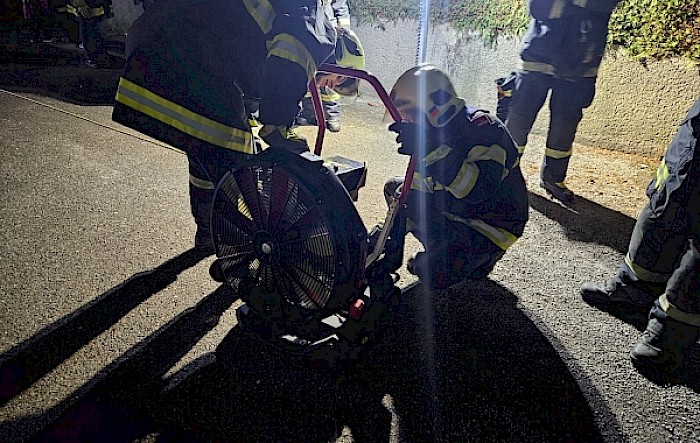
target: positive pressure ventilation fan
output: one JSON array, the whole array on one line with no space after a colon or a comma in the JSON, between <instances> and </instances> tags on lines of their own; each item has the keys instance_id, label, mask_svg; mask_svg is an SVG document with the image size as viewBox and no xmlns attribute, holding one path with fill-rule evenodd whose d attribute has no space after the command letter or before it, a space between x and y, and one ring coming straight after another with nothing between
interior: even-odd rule
<instances>
[{"instance_id":1,"label":"positive pressure ventilation fan","mask_svg":"<svg viewBox=\"0 0 700 443\"><path fill-rule=\"evenodd\" d=\"M236 289L245 290L255 287L263 287L278 294L291 305L308 310L324 310L341 285L345 287L363 273L361 245L366 231L344 188L318 157L309 154L308 158L286 153L281 149L270 149L250 160L242 167L226 174L217 187L212 210L212 229L219 265L226 282Z\"/></svg>"}]
</instances>

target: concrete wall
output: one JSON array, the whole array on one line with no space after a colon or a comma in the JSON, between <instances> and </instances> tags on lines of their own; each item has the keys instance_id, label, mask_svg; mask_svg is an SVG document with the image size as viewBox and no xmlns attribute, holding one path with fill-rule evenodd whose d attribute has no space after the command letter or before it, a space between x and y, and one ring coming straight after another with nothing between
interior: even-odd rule
<instances>
[{"instance_id":1,"label":"concrete wall","mask_svg":"<svg viewBox=\"0 0 700 443\"><path fill-rule=\"evenodd\" d=\"M612 53L605 58L599 74L596 97L591 107L586 110L575 140L582 144L652 157L659 157L676 131L677 125L700 94L700 70L680 60L652 62L645 66L618 53ZM520 41L511 39L500 39L495 49L485 48L479 37L458 35L445 25L431 28L428 40L428 61L438 65L450 73L458 91L472 106L484 107L495 113L496 97L494 79L506 75L516 66ZM414 22L386 23L381 29L374 26L356 26L356 31L361 38L367 53L367 69L381 79L388 90L398 76L416 62L416 50L418 38L418 24ZM546 104L535 123L535 132L545 133L548 123L548 110Z\"/></svg>"},{"instance_id":2,"label":"concrete wall","mask_svg":"<svg viewBox=\"0 0 700 443\"><path fill-rule=\"evenodd\" d=\"M700 96L700 71L680 60L649 63L646 67L620 54L609 54L603 62L598 80L597 94L592 106L586 110L578 132L576 141L582 144L657 158L675 133L678 124L694 101ZM517 64L519 40L500 39L495 49L485 47L479 37L458 34L446 26L434 26L429 30L427 61L434 63L449 72L459 93L473 106L483 107L494 112L496 101L494 79L508 74ZM367 54L367 69L381 80L388 90L401 73L417 62L418 23L414 21L397 21L380 26L354 23L354 28L362 40ZM129 25L143 12L142 5L134 5L134 0L113 0L115 16L111 21L113 30L127 32ZM548 112L545 105L535 125L535 132L545 133L548 122ZM366 84L359 90L366 95L374 94Z\"/></svg>"}]
</instances>

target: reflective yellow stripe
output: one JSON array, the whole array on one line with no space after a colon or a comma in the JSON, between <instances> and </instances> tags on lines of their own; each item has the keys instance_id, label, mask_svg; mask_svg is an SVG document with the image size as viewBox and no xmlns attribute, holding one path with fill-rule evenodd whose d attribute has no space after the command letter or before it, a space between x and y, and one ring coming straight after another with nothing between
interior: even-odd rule
<instances>
[{"instance_id":1,"label":"reflective yellow stripe","mask_svg":"<svg viewBox=\"0 0 700 443\"><path fill-rule=\"evenodd\" d=\"M81 16L85 18L91 18L100 16L105 14L105 10L104 7L91 8L87 5L80 7L76 7L72 5L68 4L65 9L65 11L75 16Z\"/></svg>"},{"instance_id":2,"label":"reflective yellow stripe","mask_svg":"<svg viewBox=\"0 0 700 443\"><path fill-rule=\"evenodd\" d=\"M495 161L505 169L505 165L507 156L505 149L497 144L493 144L490 146L476 145L470 149L466 160L470 162L485 161Z\"/></svg>"},{"instance_id":3,"label":"reflective yellow stripe","mask_svg":"<svg viewBox=\"0 0 700 443\"><path fill-rule=\"evenodd\" d=\"M550 19L554 19L561 18L562 15L566 6L566 1L564 0L555 0L552 4L548 17Z\"/></svg>"},{"instance_id":4,"label":"reflective yellow stripe","mask_svg":"<svg viewBox=\"0 0 700 443\"><path fill-rule=\"evenodd\" d=\"M520 145L522 146L518 146L517 148L519 155L520 155L524 154L526 147L525 145Z\"/></svg>"},{"instance_id":5,"label":"reflective yellow stripe","mask_svg":"<svg viewBox=\"0 0 700 443\"><path fill-rule=\"evenodd\" d=\"M414 172L413 178L411 184L411 189L418 191L432 193L433 191L434 185L431 178L424 179L418 172Z\"/></svg>"},{"instance_id":6,"label":"reflective yellow stripe","mask_svg":"<svg viewBox=\"0 0 700 443\"><path fill-rule=\"evenodd\" d=\"M214 190L215 188L213 182L197 177L190 173L189 176L189 181L193 186L201 189L210 190Z\"/></svg>"},{"instance_id":7,"label":"reflective yellow stripe","mask_svg":"<svg viewBox=\"0 0 700 443\"><path fill-rule=\"evenodd\" d=\"M548 64L544 63L527 61L519 60L518 65L519 70L534 72L538 72L549 75L555 75L556 70L553 65ZM592 66L580 76L586 78L597 77L598 71L598 66Z\"/></svg>"},{"instance_id":8,"label":"reflective yellow stripe","mask_svg":"<svg viewBox=\"0 0 700 443\"><path fill-rule=\"evenodd\" d=\"M502 228L494 227L481 220L475 219L463 218L447 212L443 212L443 215L450 220L462 223L472 228L486 237L500 248L505 251L517 241L518 237Z\"/></svg>"},{"instance_id":9,"label":"reflective yellow stripe","mask_svg":"<svg viewBox=\"0 0 700 443\"><path fill-rule=\"evenodd\" d=\"M321 100L326 102L331 101L335 102L339 100L340 98L340 94L332 90L329 90L332 92L328 93L321 93L320 96Z\"/></svg>"},{"instance_id":10,"label":"reflective yellow stripe","mask_svg":"<svg viewBox=\"0 0 700 443\"><path fill-rule=\"evenodd\" d=\"M667 166L664 159L662 159L660 164L658 168L657 167L656 178L655 189L658 191L668 178L670 174Z\"/></svg>"},{"instance_id":11,"label":"reflective yellow stripe","mask_svg":"<svg viewBox=\"0 0 700 443\"><path fill-rule=\"evenodd\" d=\"M252 133L241 129L230 127L193 112L154 93L124 78L120 78L116 101L134 109L175 128L191 136L205 141L214 145L240 152L251 154L253 153Z\"/></svg>"},{"instance_id":12,"label":"reflective yellow stripe","mask_svg":"<svg viewBox=\"0 0 700 443\"><path fill-rule=\"evenodd\" d=\"M264 34L269 33L272 27L272 24L275 18L276 14L272 6L268 0L242 0L247 10L256 22Z\"/></svg>"},{"instance_id":13,"label":"reflective yellow stripe","mask_svg":"<svg viewBox=\"0 0 700 443\"><path fill-rule=\"evenodd\" d=\"M546 148L545 151L545 156L555 159L562 159L567 158L571 156L573 151L573 148L571 148L567 151L563 151L555 150L551 148Z\"/></svg>"},{"instance_id":14,"label":"reflective yellow stripe","mask_svg":"<svg viewBox=\"0 0 700 443\"><path fill-rule=\"evenodd\" d=\"M288 34L278 34L268 44L268 57L274 56L288 60L301 66L305 71L309 79L313 76L316 70L316 65L314 59L303 44L296 38Z\"/></svg>"},{"instance_id":15,"label":"reflective yellow stripe","mask_svg":"<svg viewBox=\"0 0 700 443\"><path fill-rule=\"evenodd\" d=\"M436 149L430 152L423 160L426 166L429 166L445 158L452 152L452 148L446 145L441 145Z\"/></svg>"},{"instance_id":16,"label":"reflective yellow stripe","mask_svg":"<svg viewBox=\"0 0 700 443\"><path fill-rule=\"evenodd\" d=\"M628 252L624 259L625 263L639 279L650 282L662 283L668 281L668 275L654 272L644 268L635 263L630 256Z\"/></svg>"},{"instance_id":17,"label":"reflective yellow stripe","mask_svg":"<svg viewBox=\"0 0 700 443\"><path fill-rule=\"evenodd\" d=\"M688 313L680 310L668 300L666 295L664 292L659 299L659 304L661 308L667 315L673 319L691 326L700 327L700 314Z\"/></svg>"}]
</instances>

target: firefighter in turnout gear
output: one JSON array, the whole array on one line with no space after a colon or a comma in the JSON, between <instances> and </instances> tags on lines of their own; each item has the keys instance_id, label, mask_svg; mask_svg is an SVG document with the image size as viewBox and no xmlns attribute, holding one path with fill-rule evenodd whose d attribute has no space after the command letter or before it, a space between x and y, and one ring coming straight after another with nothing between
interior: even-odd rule
<instances>
[{"instance_id":1,"label":"firefighter in turnout gear","mask_svg":"<svg viewBox=\"0 0 700 443\"><path fill-rule=\"evenodd\" d=\"M502 122L485 111L466 107L463 99L458 97L448 76L434 65L424 64L410 69L400 76L389 95L403 119L389 126L389 130L398 133L399 153L417 157L417 165L407 202L407 228L422 244L425 250L410 257L407 265L409 272L418 276L422 282L438 289L447 287L464 280L485 278L505 252L522 234L528 218L528 196L524 179L518 164L518 150ZM388 180L385 186L385 196L388 202L403 185L403 177Z\"/></svg>"},{"instance_id":2,"label":"firefighter in turnout gear","mask_svg":"<svg viewBox=\"0 0 700 443\"><path fill-rule=\"evenodd\" d=\"M319 90L326 122L327 129L332 132L339 132L341 128L340 121L340 107L339 100L341 95L354 95L356 91L346 94L343 89L335 90L326 86L321 86ZM333 25L339 33L339 38L344 29L349 31L351 22L347 0L323 0L325 10L329 17ZM296 120L295 124L299 126L314 125L318 124L316 120L315 112L310 93L306 93L301 103L302 108ZM364 69L364 66L349 66L358 69ZM356 81L355 79L347 79L349 83ZM350 30L349 34L355 35Z\"/></svg>"},{"instance_id":3,"label":"firefighter in turnout gear","mask_svg":"<svg viewBox=\"0 0 700 443\"><path fill-rule=\"evenodd\" d=\"M620 0L528 0L528 8L532 18L527 32L523 40L512 99L508 111L506 125L523 154L532 126L549 93L550 118L544 157L540 172L540 186L556 199L568 204L575 196L564 184L578 125L583 116L583 110L591 105L594 97L599 66L605 50L610 15Z\"/></svg>"},{"instance_id":4,"label":"firefighter in turnout gear","mask_svg":"<svg viewBox=\"0 0 700 443\"><path fill-rule=\"evenodd\" d=\"M258 104L258 119L262 126L257 134L272 148L285 148L299 153L309 150L306 140L290 129L299 110L299 104L317 67L335 51L336 32L323 9L321 0L251 0L229 1L205 0L194 2L187 0L169 0L157 8L150 9L135 21L128 33L125 68L119 83L112 119L186 152L189 162L191 207L197 227L194 245L213 253L209 222L214 190L221 177L257 150L245 102Z\"/></svg>"},{"instance_id":5,"label":"firefighter in turnout gear","mask_svg":"<svg viewBox=\"0 0 700 443\"><path fill-rule=\"evenodd\" d=\"M700 98L689 111L673 140L667 148L656 175L647 188L648 203L638 218L632 233L628 250L616 276L606 282L590 282L582 284L581 295L584 301L603 310L641 308L649 312L649 320L645 331L629 355L636 367L673 372L680 368L688 348L700 338Z\"/></svg>"},{"instance_id":6,"label":"firefighter in turnout gear","mask_svg":"<svg viewBox=\"0 0 700 443\"><path fill-rule=\"evenodd\" d=\"M86 64L92 68L110 68L112 65L111 58L107 52L107 46L106 41L102 34L101 28L104 20L112 16L112 4L111 0L68 0L66 4L66 12L75 17L79 24L80 38L87 57Z\"/></svg>"}]
</instances>

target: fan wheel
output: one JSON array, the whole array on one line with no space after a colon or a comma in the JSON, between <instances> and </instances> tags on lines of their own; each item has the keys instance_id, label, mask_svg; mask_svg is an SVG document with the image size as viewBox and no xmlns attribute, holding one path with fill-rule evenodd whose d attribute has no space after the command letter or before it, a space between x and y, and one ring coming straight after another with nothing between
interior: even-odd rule
<instances>
[{"instance_id":1,"label":"fan wheel","mask_svg":"<svg viewBox=\"0 0 700 443\"><path fill-rule=\"evenodd\" d=\"M281 294L288 303L305 309L318 310L327 306L333 293L338 275L337 251L338 247L331 225L319 198L281 163L263 160L250 162L247 166L228 172L218 184L213 201L211 223L216 253L225 281L236 289L241 289L261 286Z\"/></svg>"}]
</instances>

